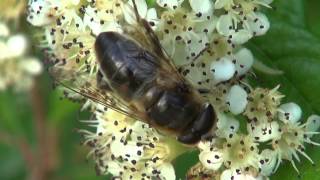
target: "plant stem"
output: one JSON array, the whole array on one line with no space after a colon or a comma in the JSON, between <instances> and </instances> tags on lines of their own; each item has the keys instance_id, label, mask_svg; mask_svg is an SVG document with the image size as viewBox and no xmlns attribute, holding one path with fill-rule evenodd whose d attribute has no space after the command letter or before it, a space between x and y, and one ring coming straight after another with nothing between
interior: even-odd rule
<instances>
[{"instance_id":1,"label":"plant stem","mask_svg":"<svg viewBox=\"0 0 320 180\"><path fill-rule=\"evenodd\" d=\"M39 82L39 79L36 79L32 88L31 89L30 94L31 100L31 104L34 116L34 124L36 132L36 136L38 144L37 149L37 162L31 173L31 178L34 179L40 180L44 179L48 179L49 172L50 173L53 169L52 163L51 161L55 159L51 157L52 153L52 148L56 149L54 148L56 147L51 147L51 139L52 137L50 133L50 129L47 124L46 117L45 107L41 92L39 86L37 82Z\"/></svg>"}]
</instances>

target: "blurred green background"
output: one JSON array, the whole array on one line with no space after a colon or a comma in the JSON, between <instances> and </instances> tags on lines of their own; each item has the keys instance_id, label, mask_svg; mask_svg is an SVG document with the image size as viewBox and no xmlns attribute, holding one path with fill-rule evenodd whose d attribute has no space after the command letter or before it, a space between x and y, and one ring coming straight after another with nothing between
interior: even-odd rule
<instances>
[{"instance_id":1,"label":"blurred green background","mask_svg":"<svg viewBox=\"0 0 320 180\"><path fill-rule=\"evenodd\" d=\"M0 92L0 180L15 179L34 179L38 178L45 179L110 179L105 176L96 176L91 159L85 160L88 149L80 145L81 137L75 130L81 128L89 129L79 121L88 118L88 114L79 112L80 106L67 100L61 100L59 92L52 90L52 81L45 71L37 80L35 86L27 93L17 93L12 91ZM264 10L271 22L271 29L266 35L255 39L246 44L253 52L257 59L272 67L282 70L285 74L278 76L272 76L257 72L256 85L272 88L277 84L281 84L280 91L287 95L283 102L296 101L304 110L304 119L312 113L320 114L320 0L276 0L273 4L274 10ZM301 172L301 180L320 180L319 172L320 168L320 147L307 146L307 152L316 162L315 167L303 159L297 166ZM184 155L176 160L175 164L178 177L182 178L188 167L197 161L196 153ZM289 163L285 163L270 180L285 180L298 179L297 173L293 169ZM26 30L30 30L31 26L26 25ZM40 52L33 48L38 53Z\"/></svg>"}]
</instances>

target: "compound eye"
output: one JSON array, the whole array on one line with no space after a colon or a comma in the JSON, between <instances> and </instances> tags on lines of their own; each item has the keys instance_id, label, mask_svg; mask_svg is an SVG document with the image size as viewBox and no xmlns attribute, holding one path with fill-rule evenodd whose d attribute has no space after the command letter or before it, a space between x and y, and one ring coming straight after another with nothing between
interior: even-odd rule
<instances>
[{"instance_id":1,"label":"compound eye","mask_svg":"<svg viewBox=\"0 0 320 180\"><path fill-rule=\"evenodd\" d=\"M215 121L215 114L213 108L214 107L210 104L205 104L203 107L203 109L200 114L194 122L193 124L192 131L195 132L202 134L204 134L208 132L212 127Z\"/></svg>"},{"instance_id":2,"label":"compound eye","mask_svg":"<svg viewBox=\"0 0 320 180\"><path fill-rule=\"evenodd\" d=\"M192 133L191 131L188 131L182 134L183 135L178 136L177 140L185 144L187 144L191 145L196 143L200 141L201 140L201 136L200 135L196 133Z\"/></svg>"}]
</instances>

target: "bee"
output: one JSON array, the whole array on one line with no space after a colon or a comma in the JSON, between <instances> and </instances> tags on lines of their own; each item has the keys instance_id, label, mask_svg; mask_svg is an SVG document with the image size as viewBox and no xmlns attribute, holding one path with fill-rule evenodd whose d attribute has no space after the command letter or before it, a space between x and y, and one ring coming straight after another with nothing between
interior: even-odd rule
<instances>
[{"instance_id":1,"label":"bee","mask_svg":"<svg viewBox=\"0 0 320 180\"><path fill-rule=\"evenodd\" d=\"M161 132L174 135L180 143L191 145L196 143L215 126L217 118L213 107L210 103L206 102L200 94L178 71L170 58L162 47L159 40L154 32L148 22L139 16L135 2L133 0L133 6L138 25L130 28L121 34L117 32L103 32L98 35L95 42L95 52L99 69L96 78L96 85L88 84L77 88L69 87L78 93L109 108L117 110L117 111L149 124Z\"/></svg>"}]
</instances>

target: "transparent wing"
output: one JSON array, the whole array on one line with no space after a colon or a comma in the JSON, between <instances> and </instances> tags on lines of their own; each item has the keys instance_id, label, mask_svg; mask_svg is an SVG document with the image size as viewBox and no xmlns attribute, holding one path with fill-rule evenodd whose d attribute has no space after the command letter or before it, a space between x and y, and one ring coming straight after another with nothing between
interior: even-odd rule
<instances>
[{"instance_id":1,"label":"transparent wing","mask_svg":"<svg viewBox=\"0 0 320 180\"><path fill-rule=\"evenodd\" d=\"M177 76L177 77L182 83L187 84L191 84L188 80L184 78L184 77L179 71L168 54L162 46L157 36L153 30L148 22L139 15L135 1L136 0L133 0L133 9L137 22L137 26L133 27L134 31L135 34L130 34L133 36L138 36L134 39L139 39L139 44L140 42L143 46L143 47L153 52L159 57L161 62L160 62L164 67L165 69L170 70L172 74ZM196 55L192 61L193 62L198 58L199 58L204 51L208 48L204 48L200 53ZM141 40L141 37L143 37L143 40Z\"/></svg>"},{"instance_id":2,"label":"transparent wing","mask_svg":"<svg viewBox=\"0 0 320 180\"><path fill-rule=\"evenodd\" d=\"M54 66L49 69L50 73L56 83L69 90L95 102L113 110L135 119L141 120L138 115L132 107L130 107L116 97L112 92L102 88L98 87L96 77L97 76L86 72L76 71L72 68L68 68L65 66Z\"/></svg>"}]
</instances>

